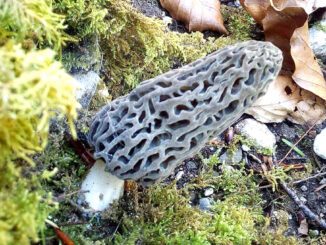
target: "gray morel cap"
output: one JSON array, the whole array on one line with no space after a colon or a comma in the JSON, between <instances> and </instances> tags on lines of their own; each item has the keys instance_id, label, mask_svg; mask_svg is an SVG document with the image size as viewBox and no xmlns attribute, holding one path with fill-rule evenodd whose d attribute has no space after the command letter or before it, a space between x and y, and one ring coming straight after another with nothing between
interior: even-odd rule
<instances>
[{"instance_id":1,"label":"gray morel cap","mask_svg":"<svg viewBox=\"0 0 326 245\"><path fill-rule=\"evenodd\" d=\"M174 169L186 159L197 153L210 138L221 133L241 116L247 107L251 106L256 99L264 94L268 86L277 76L282 66L282 54L280 50L269 42L249 41L224 48L178 69L173 70L149 80L143 82L127 95L116 99L101 109L95 117L89 132L89 143L95 147L95 158L102 158L106 163L107 170L121 179L133 179L146 186L170 175Z\"/></svg>"}]
</instances>

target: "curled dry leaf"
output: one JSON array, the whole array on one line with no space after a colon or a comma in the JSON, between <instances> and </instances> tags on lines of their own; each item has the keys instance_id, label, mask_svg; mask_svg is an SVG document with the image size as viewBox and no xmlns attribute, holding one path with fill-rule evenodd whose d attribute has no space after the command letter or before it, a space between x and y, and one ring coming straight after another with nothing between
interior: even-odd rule
<instances>
[{"instance_id":1,"label":"curled dry leaf","mask_svg":"<svg viewBox=\"0 0 326 245\"><path fill-rule=\"evenodd\" d=\"M266 40L271 42L282 50L284 58L281 74L285 76L279 77L270 87L266 95L256 102L255 106L247 112L264 122L279 122L287 118L296 123L303 123L316 121L319 117L321 122L325 117L325 102L319 98L326 100L326 83L320 68L309 45L308 24L307 25L308 14L320 7L326 7L326 1L322 0L279 0L275 1L269 0L240 0L242 5L263 28ZM285 88L291 88L291 93L286 93Z\"/></svg>"},{"instance_id":2,"label":"curled dry leaf","mask_svg":"<svg viewBox=\"0 0 326 245\"><path fill-rule=\"evenodd\" d=\"M253 106L246 111L246 113L250 114L260 121L265 123L272 122L280 122L287 118L292 122L302 124L306 123L310 124L323 122L326 118L325 101L321 99L317 96L309 92L302 89L294 83L291 77L280 75L270 86L266 94L255 102Z\"/></svg>"},{"instance_id":3,"label":"curled dry leaf","mask_svg":"<svg viewBox=\"0 0 326 245\"><path fill-rule=\"evenodd\" d=\"M317 95L326 101L326 83L321 70L309 45L309 38L308 25L307 20L303 26L295 30L292 37L290 41L291 49L291 55L293 58L295 65L295 70L292 76L293 80L301 87Z\"/></svg>"},{"instance_id":4,"label":"curled dry leaf","mask_svg":"<svg viewBox=\"0 0 326 245\"><path fill-rule=\"evenodd\" d=\"M322 123L326 118L326 102L319 97L315 95L308 91L300 89L301 99L297 104L294 111L289 115L288 119L294 123L303 124L307 123L306 124L310 125Z\"/></svg>"},{"instance_id":5,"label":"curled dry leaf","mask_svg":"<svg viewBox=\"0 0 326 245\"><path fill-rule=\"evenodd\" d=\"M220 12L220 0L160 0L162 7L166 9L171 15L175 19L185 23L188 30L191 31L202 31L206 30L217 31L224 34L227 34L227 30L224 26L222 16Z\"/></svg>"}]
</instances>

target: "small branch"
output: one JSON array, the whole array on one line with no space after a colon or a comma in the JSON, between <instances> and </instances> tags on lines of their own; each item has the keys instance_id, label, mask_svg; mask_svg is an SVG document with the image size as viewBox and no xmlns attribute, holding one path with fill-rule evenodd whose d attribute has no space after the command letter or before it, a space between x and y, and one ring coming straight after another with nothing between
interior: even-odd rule
<instances>
[{"instance_id":1,"label":"small branch","mask_svg":"<svg viewBox=\"0 0 326 245\"><path fill-rule=\"evenodd\" d=\"M324 184L320 186L313 191L316 192L317 192L321 190L326 187L326 184Z\"/></svg>"},{"instance_id":2,"label":"small branch","mask_svg":"<svg viewBox=\"0 0 326 245\"><path fill-rule=\"evenodd\" d=\"M288 157L288 156L292 151L303 139L316 125L318 121L318 119L305 133L301 136L295 144L293 144L293 145L283 158L277 163L280 164Z\"/></svg>"},{"instance_id":3,"label":"small branch","mask_svg":"<svg viewBox=\"0 0 326 245\"><path fill-rule=\"evenodd\" d=\"M302 202L294 191L289 188L285 182L280 181L280 184L283 189L298 206L302 211L305 215L307 217L311 220L317 223L318 226L324 230L326 230L326 222L320 219L319 216L314 213L304 204Z\"/></svg>"},{"instance_id":4,"label":"small branch","mask_svg":"<svg viewBox=\"0 0 326 245\"><path fill-rule=\"evenodd\" d=\"M311 180L319 177L326 176L326 172L321 172L323 173L319 173L315 175L311 176L301 180L293 181L292 184L295 185Z\"/></svg>"},{"instance_id":5,"label":"small branch","mask_svg":"<svg viewBox=\"0 0 326 245\"><path fill-rule=\"evenodd\" d=\"M274 187L270 184L267 184L269 185L259 186L259 189L266 189Z\"/></svg>"}]
</instances>

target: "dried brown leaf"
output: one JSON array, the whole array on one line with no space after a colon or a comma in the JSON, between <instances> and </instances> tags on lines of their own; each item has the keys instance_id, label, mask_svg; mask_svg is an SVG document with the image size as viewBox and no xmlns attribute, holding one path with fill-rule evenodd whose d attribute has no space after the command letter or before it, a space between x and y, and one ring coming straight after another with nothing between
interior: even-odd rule
<instances>
[{"instance_id":1,"label":"dried brown leaf","mask_svg":"<svg viewBox=\"0 0 326 245\"><path fill-rule=\"evenodd\" d=\"M284 58L282 70L282 74L291 75L295 82L301 87L319 96L323 99L326 99L326 83L324 79L320 68L309 45L308 24L307 26L308 13L320 6L326 6L326 0L322 3L321 1L295 0L241 0L242 4L248 12L252 15L255 20L263 26L266 41L270 41L282 50Z\"/></svg>"},{"instance_id":2,"label":"dried brown leaf","mask_svg":"<svg viewBox=\"0 0 326 245\"><path fill-rule=\"evenodd\" d=\"M299 235L307 236L308 234L308 224L306 219L305 218L300 221L300 225L298 229L298 231Z\"/></svg>"},{"instance_id":3,"label":"dried brown leaf","mask_svg":"<svg viewBox=\"0 0 326 245\"><path fill-rule=\"evenodd\" d=\"M208 30L217 31L224 34L227 34L227 30L224 26L222 16L220 12L220 0L160 0L162 7L166 9L171 15L175 19L185 23L188 30L191 31L201 31Z\"/></svg>"},{"instance_id":4,"label":"dried brown leaf","mask_svg":"<svg viewBox=\"0 0 326 245\"><path fill-rule=\"evenodd\" d=\"M303 124L313 125L314 123L318 124L323 122L326 118L326 102L319 97L308 91L304 90L300 90L301 98L301 99L296 105L295 110L291 113L289 115L288 119L294 123Z\"/></svg>"},{"instance_id":5,"label":"dried brown leaf","mask_svg":"<svg viewBox=\"0 0 326 245\"><path fill-rule=\"evenodd\" d=\"M307 25L308 14L320 7L326 7L326 1L312 0L241 0L241 3L244 7L263 28L266 40L271 42L282 50L284 59L281 74L269 88L267 94L258 100L248 112L261 121L266 122L280 122L286 118L296 123L312 123L317 121L321 122L326 116L325 102L326 98L326 83L320 68L309 45L308 24Z\"/></svg>"},{"instance_id":6,"label":"dried brown leaf","mask_svg":"<svg viewBox=\"0 0 326 245\"><path fill-rule=\"evenodd\" d=\"M321 123L326 117L325 101L311 93L302 89L294 83L290 76L279 76L270 86L266 94L255 102L253 106L246 111L246 113L250 114L260 121L265 123L274 122L280 122L287 119L295 123L303 124L307 123L312 124L316 122Z\"/></svg>"},{"instance_id":7,"label":"dried brown leaf","mask_svg":"<svg viewBox=\"0 0 326 245\"><path fill-rule=\"evenodd\" d=\"M302 27L298 28L294 31L293 35L290 41L291 51L291 55L294 61L295 65L295 70L292 76L294 80L300 87L305 89L313 93L326 100L326 83L321 70L309 45L308 23L307 20Z\"/></svg>"}]
</instances>

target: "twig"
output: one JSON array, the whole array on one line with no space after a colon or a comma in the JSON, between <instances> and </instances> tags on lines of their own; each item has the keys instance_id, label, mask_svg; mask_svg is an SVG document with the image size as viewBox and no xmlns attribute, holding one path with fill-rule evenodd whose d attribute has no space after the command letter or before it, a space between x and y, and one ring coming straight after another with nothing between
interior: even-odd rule
<instances>
[{"instance_id":1,"label":"twig","mask_svg":"<svg viewBox=\"0 0 326 245\"><path fill-rule=\"evenodd\" d=\"M307 178L295 181L292 182L293 185L296 185L301 183L304 182L320 177L325 176L326 174L326 172L321 172L323 173L319 173L315 175L308 177Z\"/></svg>"},{"instance_id":2,"label":"twig","mask_svg":"<svg viewBox=\"0 0 326 245\"><path fill-rule=\"evenodd\" d=\"M52 221L48 219L45 219L45 223L46 223L52 227L55 228L59 228L57 224L56 224Z\"/></svg>"},{"instance_id":3,"label":"twig","mask_svg":"<svg viewBox=\"0 0 326 245\"><path fill-rule=\"evenodd\" d=\"M249 152L247 152L248 156L250 157L255 161L260 164L262 164L262 162L258 157L253 154Z\"/></svg>"},{"instance_id":4,"label":"twig","mask_svg":"<svg viewBox=\"0 0 326 245\"><path fill-rule=\"evenodd\" d=\"M324 184L320 186L313 191L316 192L317 192L326 187L326 184Z\"/></svg>"},{"instance_id":5,"label":"twig","mask_svg":"<svg viewBox=\"0 0 326 245\"><path fill-rule=\"evenodd\" d=\"M114 231L111 237L111 241L112 241L117 231L121 224L122 220L122 217L119 221L119 224L118 222L117 226Z\"/></svg>"},{"instance_id":6,"label":"twig","mask_svg":"<svg viewBox=\"0 0 326 245\"><path fill-rule=\"evenodd\" d=\"M298 206L307 217L311 220L317 223L318 226L323 229L326 230L326 222L322 220L305 205L304 205L295 192L289 188L285 182L281 181L280 180L280 184L283 189Z\"/></svg>"},{"instance_id":7,"label":"twig","mask_svg":"<svg viewBox=\"0 0 326 245\"><path fill-rule=\"evenodd\" d=\"M295 144L293 144L293 145L286 154L278 163L279 164L281 164L287 157L292 151L302 140L315 126L317 124L318 120L299 138Z\"/></svg>"},{"instance_id":8,"label":"twig","mask_svg":"<svg viewBox=\"0 0 326 245\"><path fill-rule=\"evenodd\" d=\"M266 189L274 187L271 185L273 184L267 184L269 185L259 186L259 189Z\"/></svg>"},{"instance_id":9,"label":"twig","mask_svg":"<svg viewBox=\"0 0 326 245\"><path fill-rule=\"evenodd\" d=\"M313 155L315 162L320 170L322 167L322 165L319 159L318 158L318 157L315 153L313 150Z\"/></svg>"}]
</instances>

